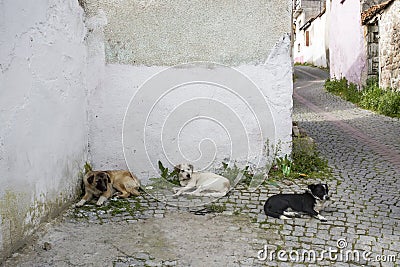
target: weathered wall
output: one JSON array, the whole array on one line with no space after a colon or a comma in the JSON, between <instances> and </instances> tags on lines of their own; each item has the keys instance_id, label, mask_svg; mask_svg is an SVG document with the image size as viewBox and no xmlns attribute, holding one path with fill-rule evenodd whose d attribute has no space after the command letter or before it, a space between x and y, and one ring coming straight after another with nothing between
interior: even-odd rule
<instances>
[{"instance_id":1,"label":"weathered wall","mask_svg":"<svg viewBox=\"0 0 400 267\"><path fill-rule=\"evenodd\" d=\"M380 74L380 86L384 88L390 87L400 91L400 1L394 1L382 14L378 23L379 27L379 47L380 49L379 54Z\"/></svg>"},{"instance_id":2,"label":"weathered wall","mask_svg":"<svg viewBox=\"0 0 400 267\"><path fill-rule=\"evenodd\" d=\"M200 0L191 1L179 0L162 1L158 0L139 1L135 0L116 1L104 0L97 1L85 0L85 8L89 18L98 14L100 10L104 10L108 23L104 26L107 63L155 66L167 66L192 61L208 61L231 65L236 65L246 63L263 63L270 50L282 35L282 30L287 31L289 26L287 19L291 8L286 5L291 1L268 0L256 1L237 1L233 0L208 2Z\"/></svg>"},{"instance_id":3,"label":"weathered wall","mask_svg":"<svg viewBox=\"0 0 400 267\"><path fill-rule=\"evenodd\" d=\"M91 1L85 1L85 9L90 20L94 22L104 21L104 32L93 33L88 37L93 39L89 47L105 46L105 55L97 54L97 58L103 57L105 61L105 68L101 70L104 74L102 81L89 97L89 139L91 160L95 168L126 168L121 137L125 112L132 96L140 90L141 85L155 74L175 64L197 61L210 61L224 64L241 72L243 77L248 77L260 90L262 99L269 105L276 127L275 135L282 143L282 152L286 153L290 152L292 95L292 68L290 54L291 1L274 0L270 1L185 1L181 0L161 1L123 1L116 5L111 1ZM158 171L145 162L149 160L156 169L157 159L173 162L178 158L166 157L170 150L154 145L159 143L161 136L155 132L170 112L172 104L182 104L189 100L189 96L200 96L213 100L223 99L223 92L203 84L191 87L169 100L161 95L153 114L160 114L159 120L154 119L154 123L135 125L138 131L148 130L151 136L146 138L146 144L150 144L147 156L134 157L135 172L142 180L154 174ZM181 152L185 154L184 160L194 162L198 168L206 168L210 162L203 161L197 158L215 153L212 146L208 151L208 145L200 142L201 137L213 139L217 147L224 130L216 125L202 121L195 125L181 125L183 135L179 141ZM183 67L172 71L172 77L185 77L193 75L191 68ZM253 120L238 108L237 113L242 120L238 124ZM212 161L219 166L222 159L218 149L215 157ZM138 116L147 117L147 110L135 110ZM209 71L210 76L216 75L221 68L216 68ZM158 88L149 88L147 93L157 92ZM236 99L246 99L247 95L236 95ZM175 149L179 145L172 140L166 145L175 144ZM104 34L104 41L99 39L100 34ZM137 145L145 140L140 137ZM237 125L239 131L243 125ZM243 142L247 139L244 133Z\"/></svg>"},{"instance_id":4,"label":"weathered wall","mask_svg":"<svg viewBox=\"0 0 400 267\"><path fill-rule=\"evenodd\" d=\"M0 262L14 250L21 246L43 219L60 211L63 205L75 197L80 185L79 173L87 157L87 135L85 87L86 51L84 44L85 29L83 22L83 11L77 1L49 0L34 1L14 0L1 0L0 5L0 110L0 179L1 183L0 194Z\"/></svg>"},{"instance_id":5,"label":"weathered wall","mask_svg":"<svg viewBox=\"0 0 400 267\"><path fill-rule=\"evenodd\" d=\"M363 29L361 25L361 18L360 1L346 1L342 4L338 1L331 1L330 16L329 39L330 76L338 78L345 77L351 82L361 85L365 79L367 74L366 55L366 50Z\"/></svg>"}]
</instances>

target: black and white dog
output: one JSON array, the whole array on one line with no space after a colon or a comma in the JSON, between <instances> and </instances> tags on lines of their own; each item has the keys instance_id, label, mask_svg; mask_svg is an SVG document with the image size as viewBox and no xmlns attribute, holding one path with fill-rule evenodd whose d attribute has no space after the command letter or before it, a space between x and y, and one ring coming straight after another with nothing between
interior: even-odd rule
<instances>
[{"instance_id":1,"label":"black and white dog","mask_svg":"<svg viewBox=\"0 0 400 267\"><path fill-rule=\"evenodd\" d=\"M287 217L301 217L302 214L307 214L316 218L326 223L327 219L320 215L319 211L323 209L326 201L330 199L328 195L328 186L325 184L313 184L308 186L308 190L302 194L280 194L274 195L268 198L264 206L264 210L266 215L277 218L284 219L290 219Z\"/></svg>"}]
</instances>

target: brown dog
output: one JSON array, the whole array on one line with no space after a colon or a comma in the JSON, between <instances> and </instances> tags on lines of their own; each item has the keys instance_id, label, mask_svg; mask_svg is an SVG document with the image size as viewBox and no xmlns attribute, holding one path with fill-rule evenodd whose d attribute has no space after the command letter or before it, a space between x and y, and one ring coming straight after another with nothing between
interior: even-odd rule
<instances>
[{"instance_id":1,"label":"brown dog","mask_svg":"<svg viewBox=\"0 0 400 267\"><path fill-rule=\"evenodd\" d=\"M113 171L90 171L83 177L83 181L85 186L85 194L81 200L75 205L79 207L83 205L87 201L91 200L93 196L99 197L99 198L96 204L100 206L109 198L114 194L116 188L119 192L118 197L126 198L130 196L130 194L137 196L141 194L138 191L140 184L138 178L133 175L128 171L120 170L115 170Z\"/></svg>"}]
</instances>

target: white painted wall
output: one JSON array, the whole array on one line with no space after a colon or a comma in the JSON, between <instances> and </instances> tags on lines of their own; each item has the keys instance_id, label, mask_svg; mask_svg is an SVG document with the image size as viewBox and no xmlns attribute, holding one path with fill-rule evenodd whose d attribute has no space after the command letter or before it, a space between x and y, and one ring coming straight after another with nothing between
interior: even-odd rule
<instances>
[{"instance_id":1,"label":"white painted wall","mask_svg":"<svg viewBox=\"0 0 400 267\"><path fill-rule=\"evenodd\" d=\"M296 28L296 39L293 46L294 62L303 63L309 63L319 67L327 67L327 58L326 54L327 40L325 35L326 31L326 13L314 19L311 24L308 28L304 30L300 30L299 28L304 25L304 17L304 12L301 13L297 19L297 23L302 20L303 24L297 27ZM309 33L309 46L306 46L306 31L310 32Z\"/></svg>"},{"instance_id":2,"label":"white painted wall","mask_svg":"<svg viewBox=\"0 0 400 267\"><path fill-rule=\"evenodd\" d=\"M26 242L26 238L38 227L40 221L52 214L59 212L65 203L75 198L80 182L79 173L87 157L87 129L85 89L86 85L86 49L84 44L85 30L83 22L83 12L77 1L47 0L28 1L20 0L2 0L0 4L0 137L0 230L0 262L14 250Z\"/></svg>"},{"instance_id":3,"label":"white painted wall","mask_svg":"<svg viewBox=\"0 0 400 267\"><path fill-rule=\"evenodd\" d=\"M137 120L128 119L133 138L124 148L131 151L139 150L146 141L146 153L132 155L128 160L129 167L144 181L158 173L157 161L162 160L168 167L181 161L194 162L198 169L220 166L223 159L232 155L229 147L232 140L234 146L240 146L243 152L230 159L241 162L244 152L240 138L234 138L242 126L248 130L243 136L243 143L249 137L250 142L246 152L251 156L250 164L257 164L255 156L269 138L271 143L281 142L281 154L290 153L292 97L292 72L289 37L291 21L291 1L252 1L236 2L174 1L152 1L142 7L137 1L127 1L125 6L112 6L107 0L103 1L87 1L87 12L92 20L97 20L104 15L107 22L104 26L103 38L93 33L93 42L90 47L106 46L106 54L95 56L106 58L102 81L89 97L89 140L91 161L95 169L126 168L121 135L125 112L131 99L140 89L144 82L159 72L167 69L176 64L199 60L221 63L238 71L253 82L260 92L257 102L261 99L269 106L271 113L270 123L275 124L275 131L268 125L262 129L261 133L274 132L261 138L258 134L260 130L255 127L254 115L241 105L243 99L251 101L253 96L243 93L231 98L215 86L199 85L186 87L166 97L162 96L163 91L157 86L147 89L135 106L141 107L134 110ZM170 135L161 141L160 130L170 114L174 114L176 122L191 112L200 111L195 116L202 116L207 108L202 109L200 102L193 104L193 108L176 116L173 109L199 96L205 97L212 101L219 100L231 108L231 115L223 116L223 125L237 124L238 129L228 133L214 122L197 120L190 124L175 125L175 139ZM220 74L221 68L205 68L194 70L187 66L173 70L171 75L165 79L166 84L180 77L196 77L199 73L206 72L214 79L229 82L241 75ZM155 103L152 115L148 117L151 123L144 123L139 119L147 118L148 112L147 108ZM215 111L214 118L219 118L219 111L210 104L209 109ZM154 94L161 93L161 102L154 101ZM268 115L266 110L263 114L256 114L264 120ZM179 10L183 10L182 16L174 16ZM207 138L213 140L214 144L209 141L200 142ZM259 109L263 104L258 105L252 108ZM236 123L233 117L241 118ZM182 136L177 135L182 127Z\"/></svg>"},{"instance_id":4,"label":"white painted wall","mask_svg":"<svg viewBox=\"0 0 400 267\"><path fill-rule=\"evenodd\" d=\"M330 60L330 74L331 78L337 78L346 77L348 81L361 85L363 80L367 73L366 48L363 31L361 23L361 9L359 1L346 1L342 4L338 1L332 1L330 8L329 46Z\"/></svg>"},{"instance_id":5,"label":"white painted wall","mask_svg":"<svg viewBox=\"0 0 400 267\"><path fill-rule=\"evenodd\" d=\"M297 63L303 63L307 62L310 58L310 54L309 47L306 46L305 37L305 31L299 29L305 24L305 13L301 12L296 19L296 34L293 47L293 54L294 62Z\"/></svg>"},{"instance_id":6,"label":"white painted wall","mask_svg":"<svg viewBox=\"0 0 400 267\"><path fill-rule=\"evenodd\" d=\"M254 115L248 112L241 101L235 97L230 99L224 90L217 90L212 85L208 88L204 85L189 87L163 98L163 102L159 103L152 112L148 114L146 110L135 109L135 115L145 118L149 115L149 126L145 127L130 117L125 120L134 122L128 130L147 131L147 142L146 146L149 157L154 166L149 165L147 156L128 157L132 167L143 181L156 175L158 170L157 161L160 160L165 163L169 161L176 162L186 161L195 162L199 169L210 167L219 167L224 158L230 157L231 144L225 140L233 141L233 150L239 146L246 145L234 159L243 165L244 157L250 156L252 163L256 163L258 150L266 140L260 141ZM141 67L125 65L108 64L105 70L105 80L101 86L90 99L89 119L90 123L89 139L91 159L95 168L102 169L113 169L126 168L121 135L126 110L132 97L138 92L139 87L149 78L167 67ZM288 36L282 43L278 43L280 50L273 54L267 64L257 66L245 65L234 68L245 75L261 89L261 95L269 106L273 117L271 130L275 127L276 132L268 133L270 137L274 136L282 142L282 154L290 151L289 143L291 139L291 115L292 95L291 66L289 54L290 44ZM227 117L218 120L226 127L231 126L230 116L235 117L238 112L237 128L229 131L230 136L225 136L222 128L218 127L213 123L200 123L187 127L180 139L181 150L187 156L186 160L180 157L181 153L178 153L178 143L173 141L175 137L179 140L178 133L181 125L175 127L174 135L169 135L161 142L161 129L170 129L172 122L164 123L173 110L186 101L192 100L198 97L203 97L220 101L231 108L231 113ZM213 140L218 148L218 153L214 159L214 146L209 146L205 143L201 149L201 156L198 146L205 137ZM190 70L180 69L176 72L183 76L190 76ZM242 139L235 140L230 138L237 133L241 135ZM240 96L251 102L250 96L245 93ZM256 114L261 121L263 116L268 117L268 113ZM218 109L223 106L218 104L213 118L217 118ZM242 134L242 125L250 132ZM175 119L181 118L184 114L177 113ZM139 146L143 139L137 143L131 145L135 150L135 145ZM245 144L250 137L249 147ZM192 106L196 111L198 106ZM199 107L198 112L202 113Z\"/></svg>"},{"instance_id":7,"label":"white painted wall","mask_svg":"<svg viewBox=\"0 0 400 267\"><path fill-rule=\"evenodd\" d=\"M310 28L311 28L312 36L312 44L311 48L312 52L312 64L319 67L327 67L326 48L325 29L326 31L326 13L325 13L315 19L312 24Z\"/></svg>"}]
</instances>

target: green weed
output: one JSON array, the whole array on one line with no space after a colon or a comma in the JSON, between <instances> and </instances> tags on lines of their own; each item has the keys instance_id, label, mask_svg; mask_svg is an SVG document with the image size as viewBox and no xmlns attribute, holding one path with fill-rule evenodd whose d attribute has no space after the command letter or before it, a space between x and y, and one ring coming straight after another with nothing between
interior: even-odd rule
<instances>
[{"instance_id":1,"label":"green weed","mask_svg":"<svg viewBox=\"0 0 400 267\"><path fill-rule=\"evenodd\" d=\"M320 155L315 143L310 138L304 137L299 138L294 138L292 145L292 152L290 156L286 155L282 159L282 157L276 159L274 164L270 171L269 176L277 179L288 178L293 179L301 177L326 178L331 177L331 170L328 164L327 160L323 159Z\"/></svg>"},{"instance_id":2,"label":"green weed","mask_svg":"<svg viewBox=\"0 0 400 267\"><path fill-rule=\"evenodd\" d=\"M327 79L324 86L327 91L339 96L346 100L355 104L362 108L374 111L387 116L400 118L400 92L389 89L383 89L379 87L377 78L369 78L362 90L358 90L356 85L347 81L345 77L340 79Z\"/></svg>"}]
</instances>

